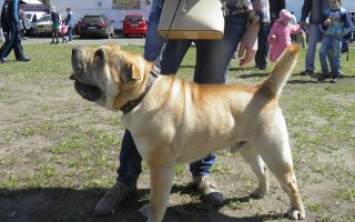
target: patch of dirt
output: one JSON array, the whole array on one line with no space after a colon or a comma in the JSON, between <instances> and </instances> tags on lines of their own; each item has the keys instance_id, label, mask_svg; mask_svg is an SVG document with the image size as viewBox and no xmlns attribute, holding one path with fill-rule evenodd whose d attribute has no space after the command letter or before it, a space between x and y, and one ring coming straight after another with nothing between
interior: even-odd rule
<instances>
[{"instance_id":1,"label":"patch of dirt","mask_svg":"<svg viewBox=\"0 0 355 222\"><path fill-rule=\"evenodd\" d=\"M101 139L94 136L98 130L120 138L123 132L123 126L106 120L116 115L83 100L74 92L72 84L64 75L53 79L53 75L49 77L42 76L40 83L35 80L18 84L15 76L0 81L0 169L0 222L39 222L70 221L83 222L100 221L105 222L130 221L134 222L145 221L138 210L148 202L149 190L149 173L145 169L139 180L137 197L121 205L118 211L108 217L95 217L92 212L95 205L114 181L120 144L112 142L111 146L104 148L108 159L103 161L112 165L90 165L90 160L84 161L75 168L68 165L72 153L57 155L47 151L51 147L62 143L75 134L84 133L85 149L75 153L79 161L85 159L86 152L95 153L88 145L100 150ZM238 154L231 154L222 150L218 155L213 174L214 179L224 193L226 202L222 208L216 208L202 202L197 193L190 185L191 176L186 165L184 172L176 177L170 200L171 204L168 209L164 221L169 222L188 222L197 221L230 222L289 221L284 217L289 205L288 198L279 186L275 178L271 177L270 193L263 200L251 200L248 195L258 184L251 170ZM291 142L294 146L294 155L297 179L306 208L306 221L347 221L347 218L355 218L354 188L352 182L354 178L354 141L336 141L336 147L348 147L345 151L332 152L308 141L306 150L291 136ZM54 177L40 175L31 181L30 176L38 173L46 163L56 167L57 172ZM83 185L91 181L82 172L86 174L96 170L92 180L104 178L105 183ZM296 133L310 130L303 126L288 124L292 132ZM298 111L288 110L287 118L292 118ZM324 119L320 117L322 124ZM344 176L338 175L343 172Z\"/></svg>"}]
</instances>

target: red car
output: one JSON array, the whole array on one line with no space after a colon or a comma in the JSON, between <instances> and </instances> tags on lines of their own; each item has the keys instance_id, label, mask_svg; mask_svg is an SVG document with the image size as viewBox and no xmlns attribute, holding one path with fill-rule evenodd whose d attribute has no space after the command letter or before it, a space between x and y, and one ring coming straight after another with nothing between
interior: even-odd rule
<instances>
[{"instance_id":1,"label":"red car","mask_svg":"<svg viewBox=\"0 0 355 222\"><path fill-rule=\"evenodd\" d=\"M123 23L123 36L126 37L130 35L141 35L139 36L145 37L147 29L147 23L142 14L129 14L125 16Z\"/></svg>"}]
</instances>

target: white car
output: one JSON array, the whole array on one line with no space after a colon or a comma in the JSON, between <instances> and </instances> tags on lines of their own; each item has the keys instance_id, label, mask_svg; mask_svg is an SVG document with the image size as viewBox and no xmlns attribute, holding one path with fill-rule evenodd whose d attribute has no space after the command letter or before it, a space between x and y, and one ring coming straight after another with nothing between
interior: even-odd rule
<instances>
[{"instance_id":1,"label":"white car","mask_svg":"<svg viewBox=\"0 0 355 222\"><path fill-rule=\"evenodd\" d=\"M46 13L44 12L37 12L28 11L24 12L24 17L29 21L29 25L30 25L29 29L26 34L29 36L33 36L36 22Z\"/></svg>"},{"instance_id":2,"label":"white car","mask_svg":"<svg viewBox=\"0 0 355 222\"><path fill-rule=\"evenodd\" d=\"M44 14L41 19L37 20L36 24L35 22L34 34L42 36L42 35L46 35L46 36L51 34L52 32L52 26L51 15L49 14ZM62 19L61 15L59 15L60 21L62 21ZM60 31L61 29L61 23L59 29Z\"/></svg>"}]
</instances>

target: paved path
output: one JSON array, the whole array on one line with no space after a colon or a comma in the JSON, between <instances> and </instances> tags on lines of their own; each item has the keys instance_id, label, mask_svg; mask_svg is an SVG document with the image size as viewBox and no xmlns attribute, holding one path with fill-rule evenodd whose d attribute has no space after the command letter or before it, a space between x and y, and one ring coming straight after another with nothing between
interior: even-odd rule
<instances>
[{"instance_id":1,"label":"paved path","mask_svg":"<svg viewBox=\"0 0 355 222\"><path fill-rule=\"evenodd\" d=\"M144 45L145 39L143 38L121 38L103 39L80 39L75 36L72 42L72 44L80 45L83 44L89 45L90 44L95 44L99 45L110 42L118 43L120 45ZM25 44L29 43L42 44L50 44L51 40L51 38L44 38L35 37L31 38L26 39L28 40L23 40L22 43ZM61 43L61 37L60 39L60 45Z\"/></svg>"}]
</instances>

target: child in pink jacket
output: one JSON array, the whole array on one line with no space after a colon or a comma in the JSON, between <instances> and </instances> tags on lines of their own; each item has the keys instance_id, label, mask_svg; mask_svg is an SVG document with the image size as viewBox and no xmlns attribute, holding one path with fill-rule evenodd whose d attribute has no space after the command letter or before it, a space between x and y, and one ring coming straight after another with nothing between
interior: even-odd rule
<instances>
[{"instance_id":1,"label":"child in pink jacket","mask_svg":"<svg viewBox=\"0 0 355 222\"><path fill-rule=\"evenodd\" d=\"M296 34L300 32L302 28L298 25L290 25L289 21L293 15L285 9L282 9L279 14L279 18L273 25L267 39L271 47L269 58L271 62L276 62L277 60L287 47L288 46L292 44L291 35L292 34Z\"/></svg>"}]
</instances>

